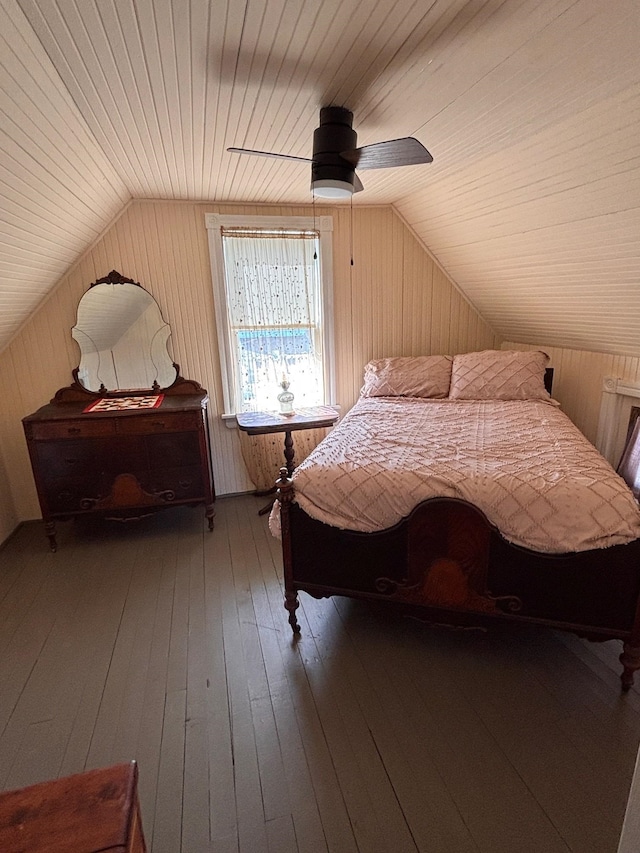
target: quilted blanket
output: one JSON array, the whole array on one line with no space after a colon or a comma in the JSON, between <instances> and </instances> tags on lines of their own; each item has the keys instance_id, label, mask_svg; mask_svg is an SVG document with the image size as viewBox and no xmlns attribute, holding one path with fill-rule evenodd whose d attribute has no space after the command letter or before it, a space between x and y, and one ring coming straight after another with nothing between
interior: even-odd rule
<instances>
[{"instance_id":1,"label":"quilted blanket","mask_svg":"<svg viewBox=\"0 0 640 853\"><path fill-rule=\"evenodd\" d=\"M510 542L541 552L562 553L606 547L640 538L640 512L630 490L603 457L551 401L465 401L378 397L361 399L294 473L296 500L308 515L335 527L367 532L385 529L400 521L421 501L438 495L464 499L479 508Z\"/></svg>"}]
</instances>

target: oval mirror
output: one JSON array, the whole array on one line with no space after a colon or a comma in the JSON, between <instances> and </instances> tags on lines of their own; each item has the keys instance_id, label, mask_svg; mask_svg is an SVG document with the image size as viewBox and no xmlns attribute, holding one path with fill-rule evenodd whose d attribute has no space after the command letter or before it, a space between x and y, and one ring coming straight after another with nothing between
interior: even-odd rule
<instances>
[{"instance_id":1,"label":"oval mirror","mask_svg":"<svg viewBox=\"0 0 640 853\"><path fill-rule=\"evenodd\" d=\"M72 337L79 343L81 358L76 380L86 389L95 392L136 392L166 388L173 384L177 376L176 366L169 355L167 345L171 332L169 325L162 318L159 307L152 296L136 282L113 271L107 276L93 283L78 305L77 322L72 331Z\"/></svg>"}]
</instances>

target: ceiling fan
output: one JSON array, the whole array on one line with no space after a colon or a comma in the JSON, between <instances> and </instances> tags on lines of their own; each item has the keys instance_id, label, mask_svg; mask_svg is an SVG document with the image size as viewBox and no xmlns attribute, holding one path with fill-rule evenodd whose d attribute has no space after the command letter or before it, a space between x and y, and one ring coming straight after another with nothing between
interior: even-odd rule
<instances>
[{"instance_id":1,"label":"ceiling fan","mask_svg":"<svg viewBox=\"0 0 640 853\"><path fill-rule=\"evenodd\" d=\"M320 109L320 125L314 132L312 158L301 157L234 147L228 148L230 152L270 157L299 162L311 163L311 189L314 196L331 199L351 198L352 193L361 191L363 186L354 169L376 169L429 163L433 161L432 155L416 138L408 137L386 141L357 148L357 134L352 128L353 113L346 108L330 106Z\"/></svg>"}]
</instances>

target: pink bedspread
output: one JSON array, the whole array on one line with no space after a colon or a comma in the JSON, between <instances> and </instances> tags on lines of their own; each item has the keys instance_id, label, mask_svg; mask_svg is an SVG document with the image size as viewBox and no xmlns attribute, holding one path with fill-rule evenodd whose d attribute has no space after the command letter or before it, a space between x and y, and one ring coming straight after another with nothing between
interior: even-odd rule
<instances>
[{"instance_id":1,"label":"pink bedspread","mask_svg":"<svg viewBox=\"0 0 640 853\"><path fill-rule=\"evenodd\" d=\"M382 397L361 399L294 473L296 500L309 516L336 527L367 532L386 529L405 517L419 502L438 495L464 499L477 506L510 542L538 551L557 553L586 550L624 543L640 537L640 511L628 487L607 462L562 412L549 402L456 401ZM277 517L272 519L272 530L277 534Z\"/></svg>"}]
</instances>

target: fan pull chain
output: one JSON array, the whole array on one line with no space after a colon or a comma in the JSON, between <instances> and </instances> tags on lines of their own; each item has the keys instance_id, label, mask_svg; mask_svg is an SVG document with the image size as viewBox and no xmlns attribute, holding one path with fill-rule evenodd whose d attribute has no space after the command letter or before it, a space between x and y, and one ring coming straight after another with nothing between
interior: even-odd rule
<instances>
[{"instance_id":1,"label":"fan pull chain","mask_svg":"<svg viewBox=\"0 0 640 853\"><path fill-rule=\"evenodd\" d=\"M312 200L313 222L313 229L316 234L316 243L317 241L316 215L315 204L315 194L312 194ZM317 250L314 248L313 260L317 260Z\"/></svg>"},{"instance_id":2,"label":"fan pull chain","mask_svg":"<svg viewBox=\"0 0 640 853\"><path fill-rule=\"evenodd\" d=\"M350 198L350 265L352 266L354 265L353 254L353 193Z\"/></svg>"}]
</instances>

